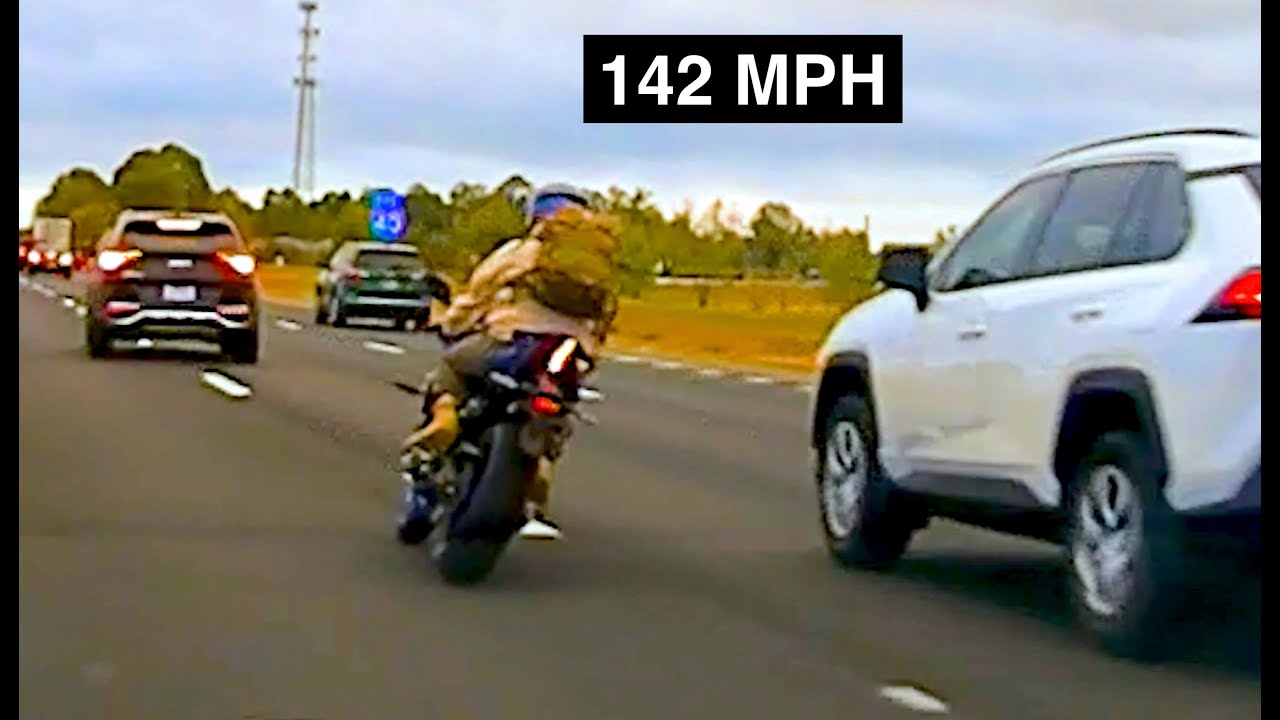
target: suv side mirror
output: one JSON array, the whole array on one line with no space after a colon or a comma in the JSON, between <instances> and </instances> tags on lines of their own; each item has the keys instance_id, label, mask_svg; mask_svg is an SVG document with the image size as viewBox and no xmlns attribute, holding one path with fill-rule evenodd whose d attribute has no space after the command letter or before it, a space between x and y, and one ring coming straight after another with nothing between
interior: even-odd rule
<instances>
[{"instance_id":1,"label":"suv side mirror","mask_svg":"<svg viewBox=\"0 0 1280 720\"><path fill-rule=\"evenodd\" d=\"M877 278L886 288L904 290L911 293L916 299L917 308L922 311L928 306L927 278L925 271L930 259L929 249L922 248L896 248L882 252L880 267Z\"/></svg>"}]
</instances>

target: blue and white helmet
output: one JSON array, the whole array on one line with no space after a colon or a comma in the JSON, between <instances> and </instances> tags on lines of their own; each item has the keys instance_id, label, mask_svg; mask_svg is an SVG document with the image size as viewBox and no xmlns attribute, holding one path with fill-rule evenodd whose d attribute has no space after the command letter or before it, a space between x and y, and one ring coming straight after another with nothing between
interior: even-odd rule
<instances>
[{"instance_id":1,"label":"blue and white helmet","mask_svg":"<svg viewBox=\"0 0 1280 720\"><path fill-rule=\"evenodd\" d=\"M526 221L531 225L538 221L551 217L563 208L571 206L582 208L590 207L589 193L577 187L563 183L555 183L542 186L529 193L525 200L524 211Z\"/></svg>"}]
</instances>

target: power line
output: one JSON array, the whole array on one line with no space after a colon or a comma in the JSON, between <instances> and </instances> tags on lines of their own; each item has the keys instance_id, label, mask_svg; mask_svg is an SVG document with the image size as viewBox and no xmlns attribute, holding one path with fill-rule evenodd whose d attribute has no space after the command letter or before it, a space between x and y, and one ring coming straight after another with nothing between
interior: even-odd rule
<instances>
[{"instance_id":1,"label":"power line","mask_svg":"<svg viewBox=\"0 0 1280 720\"><path fill-rule=\"evenodd\" d=\"M295 192L304 197L309 197L314 189L315 137L315 114L314 91L317 82L312 73L312 66L318 58L312 51L312 42L319 34L319 29L313 25L313 15L319 6L312 0L304 0L298 4L304 15L304 24L300 31L302 38L302 51L299 57L299 74L293 78L294 86L298 88L298 98L292 183Z\"/></svg>"}]
</instances>

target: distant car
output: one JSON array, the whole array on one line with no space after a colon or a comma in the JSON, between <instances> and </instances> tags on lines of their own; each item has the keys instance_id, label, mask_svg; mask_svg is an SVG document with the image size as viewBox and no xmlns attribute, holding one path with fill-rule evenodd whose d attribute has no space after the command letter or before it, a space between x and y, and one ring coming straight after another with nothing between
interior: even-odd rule
<instances>
[{"instance_id":1,"label":"distant car","mask_svg":"<svg viewBox=\"0 0 1280 720\"><path fill-rule=\"evenodd\" d=\"M1102 141L1057 154L1022 177L960 237L932 258L921 249L884 253L879 278L887 290L839 319L818 355L820 374L809 418L822 526L830 553L843 565L885 570L934 516L1065 545L1071 602L1081 625L1113 653L1135 657L1155 657L1191 580L1193 550L1209 549L1216 562L1238 553L1258 565L1261 555L1261 140L1241 132L1212 129L1144 134Z\"/></svg>"},{"instance_id":2,"label":"distant car","mask_svg":"<svg viewBox=\"0 0 1280 720\"><path fill-rule=\"evenodd\" d=\"M86 345L89 356L99 358L107 355L114 340L149 338L162 339L200 339L216 342L235 363L256 363L259 356L259 307L255 260L233 222L224 214L126 210L103 238L86 273Z\"/></svg>"},{"instance_id":3,"label":"distant car","mask_svg":"<svg viewBox=\"0 0 1280 720\"><path fill-rule=\"evenodd\" d=\"M416 247L411 244L353 241L342 244L322 270L316 284L316 323L342 327L351 318L391 319L402 329L421 321L429 310L433 277Z\"/></svg>"},{"instance_id":4,"label":"distant car","mask_svg":"<svg viewBox=\"0 0 1280 720\"><path fill-rule=\"evenodd\" d=\"M42 245L35 245L26 252L26 265L29 272L58 274L64 277L70 277L75 261L74 253L67 251L58 252Z\"/></svg>"},{"instance_id":5,"label":"distant car","mask_svg":"<svg viewBox=\"0 0 1280 720\"><path fill-rule=\"evenodd\" d=\"M24 240L19 242L18 253L19 272L27 271L31 265L31 256L30 254L34 247L34 243L28 240Z\"/></svg>"}]
</instances>

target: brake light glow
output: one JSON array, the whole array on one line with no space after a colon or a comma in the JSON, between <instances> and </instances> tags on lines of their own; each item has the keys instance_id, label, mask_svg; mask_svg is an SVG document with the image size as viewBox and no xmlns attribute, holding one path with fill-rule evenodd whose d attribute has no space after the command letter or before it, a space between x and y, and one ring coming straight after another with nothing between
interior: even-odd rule
<instances>
[{"instance_id":1,"label":"brake light glow","mask_svg":"<svg viewBox=\"0 0 1280 720\"><path fill-rule=\"evenodd\" d=\"M548 360L547 369L552 375L557 375L564 372L570 361L574 358L574 354L578 347L578 343L575 339L569 338L562 342L551 354Z\"/></svg>"},{"instance_id":2,"label":"brake light glow","mask_svg":"<svg viewBox=\"0 0 1280 720\"><path fill-rule=\"evenodd\" d=\"M228 304L221 304L217 306L217 311L220 315L229 316L241 316L248 315L250 311L249 305L242 303L230 303Z\"/></svg>"},{"instance_id":3,"label":"brake light glow","mask_svg":"<svg viewBox=\"0 0 1280 720\"><path fill-rule=\"evenodd\" d=\"M136 250L121 251L115 250L104 250L98 255L97 264L100 269L109 272L117 271L126 265L141 256L141 252Z\"/></svg>"},{"instance_id":4,"label":"brake light glow","mask_svg":"<svg viewBox=\"0 0 1280 720\"><path fill-rule=\"evenodd\" d=\"M32 250L30 254L30 258L31 262L36 263L41 263L41 255L40 251L36 250Z\"/></svg>"},{"instance_id":5,"label":"brake light glow","mask_svg":"<svg viewBox=\"0 0 1280 720\"><path fill-rule=\"evenodd\" d=\"M21 258L27 255L28 250L26 246L19 246L19 257Z\"/></svg>"},{"instance_id":6,"label":"brake light glow","mask_svg":"<svg viewBox=\"0 0 1280 720\"><path fill-rule=\"evenodd\" d=\"M73 255L69 252L63 252L58 259L60 265L69 267L73 261Z\"/></svg>"},{"instance_id":7,"label":"brake light glow","mask_svg":"<svg viewBox=\"0 0 1280 720\"><path fill-rule=\"evenodd\" d=\"M249 275L253 273L256 267L256 260L252 255L246 254L220 254L220 256L233 270L242 275Z\"/></svg>"},{"instance_id":8,"label":"brake light glow","mask_svg":"<svg viewBox=\"0 0 1280 720\"><path fill-rule=\"evenodd\" d=\"M1249 269L1232 280L1197 318L1195 322L1208 322L1238 320L1261 320L1261 269L1258 267Z\"/></svg>"},{"instance_id":9,"label":"brake light glow","mask_svg":"<svg viewBox=\"0 0 1280 720\"><path fill-rule=\"evenodd\" d=\"M113 317L118 317L139 311L141 308L140 303L128 301L110 301L105 304L104 310L107 315Z\"/></svg>"},{"instance_id":10,"label":"brake light glow","mask_svg":"<svg viewBox=\"0 0 1280 720\"><path fill-rule=\"evenodd\" d=\"M561 409L561 405L555 400L545 396L535 396L531 402L531 408L535 413L546 416L553 416L558 414Z\"/></svg>"}]
</instances>

